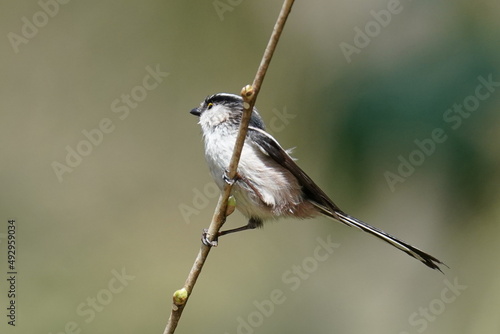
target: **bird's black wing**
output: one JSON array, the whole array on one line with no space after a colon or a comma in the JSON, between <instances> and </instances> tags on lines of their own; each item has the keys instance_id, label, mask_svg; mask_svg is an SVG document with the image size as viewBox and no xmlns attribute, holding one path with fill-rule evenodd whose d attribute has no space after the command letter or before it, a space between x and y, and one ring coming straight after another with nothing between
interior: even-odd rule
<instances>
[{"instance_id":1,"label":"bird's black wing","mask_svg":"<svg viewBox=\"0 0 500 334\"><path fill-rule=\"evenodd\" d=\"M260 147L263 152L269 156L275 161L293 174L297 179L302 187L302 191L307 199L317 204L329 213L323 212L337 219L335 212L340 212L341 210L333 202L311 178L296 164L294 160L280 145L272 136L263 130L255 127L250 126L249 128L248 135L252 140L255 143Z\"/></svg>"}]
</instances>

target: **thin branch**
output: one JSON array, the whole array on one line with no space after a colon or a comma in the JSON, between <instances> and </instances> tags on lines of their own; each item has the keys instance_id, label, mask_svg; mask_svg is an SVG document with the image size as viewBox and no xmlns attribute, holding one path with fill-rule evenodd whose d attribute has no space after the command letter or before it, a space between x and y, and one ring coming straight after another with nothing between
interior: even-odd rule
<instances>
[{"instance_id":1,"label":"thin branch","mask_svg":"<svg viewBox=\"0 0 500 334\"><path fill-rule=\"evenodd\" d=\"M285 0L276 23L253 82L252 86L248 85L242 89L241 94L244 101L244 110L238 134L228 172L229 179L234 179L236 174L239 161L245 140L253 108L272 57L284 27L287 18L291 10L294 0ZM200 274L211 248L202 243L200 250L185 283L183 288L175 292L171 312L164 334L170 334L174 333L188 299ZM225 223L228 201L231 193L232 185L226 183L217 205L210 225L208 231L207 237L211 242Z\"/></svg>"}]
</instances>

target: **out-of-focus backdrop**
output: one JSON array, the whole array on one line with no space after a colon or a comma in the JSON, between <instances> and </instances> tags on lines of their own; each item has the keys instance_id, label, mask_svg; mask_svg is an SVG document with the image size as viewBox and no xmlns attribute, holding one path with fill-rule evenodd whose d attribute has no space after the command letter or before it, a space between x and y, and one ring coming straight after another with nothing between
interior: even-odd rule
<instances>
[{"instance_id":1,"label":"out-of-focus backdrop","mask_svg":"<svg viewBox=\"0 0 500 334\"><path fill-rule=\"evenodd\" d=\"M220 246L212 251L178 327L178 333L498 333L500 328L499 239L500 59L498 1L317 1L296 1L256 104L270 131L285 147L293 147L300 164L345 211L416 245L447 263L444 275L361 232L321 218L306 221L286 220L270 223L265 228L222 238ZM0 7L0 94L0 305L1 333L162 333L169 314L173 290L181 288L198 251L202 228L207 227L219 196L205 166L200 130L196 119L188 111L214 92L238 93L245 84L251 83L281 6L281 1L80 1L44 0L36 1L3 1ZM17 221L14 275L8 267L9 219ZM226 224L232 228L245 223L244 217L235 212ZM14 301L15 311L7 309Z\"/></svg>"}]
</instances>

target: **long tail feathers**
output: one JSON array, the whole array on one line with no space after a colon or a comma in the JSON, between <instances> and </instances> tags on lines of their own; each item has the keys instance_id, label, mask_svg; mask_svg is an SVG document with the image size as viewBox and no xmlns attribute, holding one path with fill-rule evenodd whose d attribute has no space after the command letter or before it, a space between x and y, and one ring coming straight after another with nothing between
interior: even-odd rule
<instances>
[{"instance_id":1,"label":"long tail feathers","mask_svg":"<svg viewBox=\"0 0 500 334\"><path fill-rule=\"evenodd\" d=\"M318 207L322 213L329 217L333 218L349 226L358 228L379 238L404 252L420 261L430 268L438 270L442 272L441 268L439 266L440 264L445 266L447 265L436 258L405 242L400 240L393 236L381 230L355 218L340 211L336 211L334 216L329 210L327 210Z\"/></svg>"}]
</instances>

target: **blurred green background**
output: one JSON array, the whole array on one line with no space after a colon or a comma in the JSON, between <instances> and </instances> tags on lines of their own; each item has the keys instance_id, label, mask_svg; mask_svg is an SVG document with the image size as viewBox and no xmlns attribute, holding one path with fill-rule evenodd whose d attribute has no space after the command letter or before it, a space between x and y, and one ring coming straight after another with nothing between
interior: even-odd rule
<instances>
[{"instance_id":1,"label":"blurred green background","mask_svg":"<svg viewBox=\"0 0 500 334\"><path fill-rule=\"evenodd\" d=\"M257 230L222 238L220 247L212 251L176 332L182 333L500 333L499 241L500 89L499 3L495 1L296 1L256 104L268 127L284 147L293 147L299 163L344 210L431 253L449 265L442 276L404 254L360 232L321 218L306 221L282 220ZM208 226L218 196L208 174L197 119L187 113L207 95L217 92L236 92L252 81L281 5L281 1L71 1L66 4L45 0L38 1L2 1L0 8L1 53L0 146L1 160L0 227L0 332L5 333L161 333L168 319L173 291L181 287L198 251L201 229ZM7 219L17 220L17 326L7 325ZM315 256L319 238L336 243L335 251L319 261ZM434 129L441 129L447 140L429 143ZM238 212L226 224L232 228L246 223ZM71 166L66 161L68 150L79 150L87 155L70 159ZM471 111L454 112L452 106L466 103ZM347 56L342 50L347 44L358 49ZM415 141L427 143L427 154L422 153ZM388 172L401 178L389 184ZM399 167L403 160L413 162L413 167ZM95 143L90 145L84 133L90 134ZM156 82L149 72L158 71ZM484 98L475 98L478 88Z\"/></svg>"}]
</instances>

